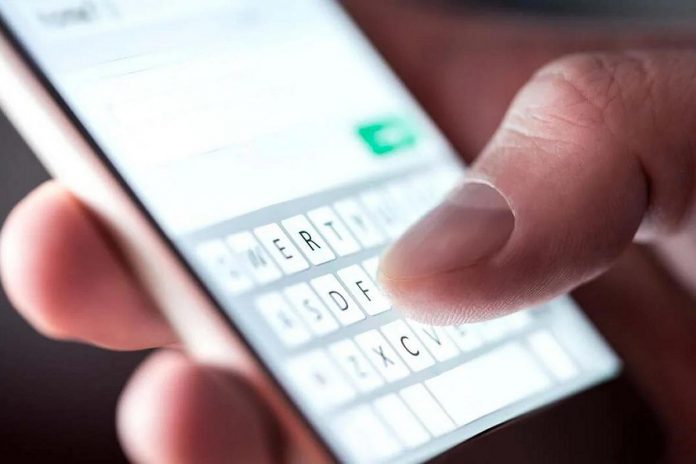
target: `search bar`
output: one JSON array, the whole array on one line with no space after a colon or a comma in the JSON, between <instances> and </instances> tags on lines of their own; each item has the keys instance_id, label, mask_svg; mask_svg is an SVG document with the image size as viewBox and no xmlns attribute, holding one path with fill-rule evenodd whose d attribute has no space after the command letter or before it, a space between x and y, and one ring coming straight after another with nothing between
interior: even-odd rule
<instances>
[{"instance_id":1,"label":"search bar","mask_svg":"<svg viewBox=\"0 0 696 464\"><path fill-rule=\"evenodd\" d=\"M202 13L217 9L242 6L248 0L10 0L14 7L19 9L44 33L61 35L84 34L97 32L155 21L168 20Z\"/></svg>"},{"instance_id":2,"label":"search bar","mask_svg":"<svg viewBox=\"0 0 696 464\"><path fill-rule=\"evenodd\" d=\"M225 7L237 7L244 3L249 3L238 0L123 0L102 0L103 7L109 10L125 22L138 21L145 19L159 18L163 16L172 17L176 17L183 16Z\"/></svg>"}]
</instances>

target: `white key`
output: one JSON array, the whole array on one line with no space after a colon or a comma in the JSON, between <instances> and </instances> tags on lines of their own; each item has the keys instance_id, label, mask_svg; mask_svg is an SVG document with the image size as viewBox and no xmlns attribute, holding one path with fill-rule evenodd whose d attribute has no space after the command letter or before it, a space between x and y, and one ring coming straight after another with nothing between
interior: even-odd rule
<instances>
[{"instance_id":1,"label":"white key","mask_svg":"<svg viewBox=\"0 0 696 464\"><path fill-rule=\"evenodd\" d=\"M390 394L375 401L373 405L378 414L382 419L395 433L397 437L407 448L415 448L429 441L430 435L423 426L403 402L396 394Z\"/></svg>"},{"instance_id":2,"label":"white key","mask_svg":"<svg viewBox=\"0 0 696 464\"><path fill-rule=\"evenodd\" d=\"M383 191L389 196L389 200L393 202L393 204L397 206L399 211L403 214L403 219L406 224L411 225L418 219L423 212L417 203L412 202L409 197L408 186L405 182L401 181L390 182Z\"/></svg>"},{"instance_id":3,"label":"white key","mask_svg":"<svg viewBox=\"0 0 696 464\"><path fill-rule=\"evenodd\" d=\"M441 202L461 181L463 177L463 172L459 167L453 166L447 166L442 168L432 169L420 177L421 187L428 196L436 203Z\"/></svg>"},{"instance_id":4,"label":"white key","mask_svg":"<svg viewBox=\"0 0 696 464\"><path fill-rule=\"evenodd\" d=\"M297 346L309 340L311 336L293 310L280 294L276 293L270 293L257 298L255 303L258 309L276 334L286 345L292 347Z\"/></svg>"},{"instance_id":5,"label":"white key","mask_svg":"<svg viewBox=\"0 0 696 464\"><path fill-rule=\"evenodd\" d=\"M492 320L474 324L478 333L485 342L494 342L503 339L509 332L509 328L503 319Z\"/></svg>"},{"instance_id":6,"label":"white key","mask_svg":"<svg viewBox=\"0 0 696 464\"><path fill-rule=\"evenodd\" d=\"M552 335L546 331L537 331L528 337L528 342L533 351L543 362L556 379L563 381L568 380L574 377L578 374L578 369L573 361Z\"/></svg>"},{"instance_id":7,"label":"white key","mask_svg":"<svg viewBox=\"0 0 696 464\"><path fill-rule=\"evenodd\" d=\"M463 176L463 171L457 167L453 166L447 166L447 167L431 170L418 178L416 182L420 182L420 189L423 193L425 198L431 200L431 208L435 206L443 200L457 185L461 180Z\"/></svg>"},{"instance_id":8,"label":"white key","mask_svg":"<svg viewBox=\"0 0 696 464\"><path fill-rule=\"evenodd\" d=\"M412 370L417 372L432 366L435 362L418 338L403 320L397 320L382 327L381 331L396 350Z\"/></svg>"},{"instance_id":9,"label":"white key","mask_svg":"<svg viewBox=\"0 0 696 464\"><path fill-rule=\"evenodd\" d=\"M363 261L362 265L370 277L377 283L377 277L379 265L379 256Z\"/></svg>"},{"instance_id":10,"label":"white key","mask_svg":"<svg viewBox=\"0 0 696 464\"><path fill-rule=\"evenodd\" d=\"M322 302L307 283L301 283L287 288L283 292L286 297L292 304L300 316L305 322L314 334L320 336L330 333L338 329L339 325Z\"/></svg>"},{"instance_id":11,"label":"white key","mask_svg":"<svg viewBox=\"0 0 696 464\"><path fill-rule=\"evenodd\" d=\"M350 453L352 457L349 462L371 463L382 462L393 457L401 451L402 447L393 435L368 406L363 405L339 416L332 426L333 433L343 442L346 452Z\"/></svg>"},{"instance_id":12,"label":"white key","mask_svg":"<svg viewBox=\"0 0 696 464\"><path fill-rule=\"evenodd\" d=\"M344 340L334 344L329 347L329 352L337 362L355 386L363 392L369 392L383 385L384 382L364 355L356 345L351 340Z\"/></svg>"},{"instance_id":13,"label":"white key","mask_svg":"<svg viewBox=\"0 0 696 464\"><path fill-rule=\"evenodd\" d=\"M473 350L481 347L483 343L474 326L474 324L462 324L456 326L446 327L447 332L458 346L458 348L465 352Z\"/></svg>"},{"instance_id":14,"label":"white key","mask_svg":"<svg viewBox=\"0 0 696 464\"><path fill-rule=\"evenodd\" d=\"M366 318L355 301L334 276L330 274L316 278L311 281L311 285L325 304L336 317L343 325L350 325Z\"/></svg>"},{"instance_id":15,"label":"white key","mask_svg":"<svg viewBox=\"0 0 696 464\"><path fill-rule=\"evenodd\" d=\"M227 242L239 261L245 264L246 269L248 269L256 281L260 284L265 284L282 278L282 273L274 263L268 253L258 242L250 232L241 232L228 237Z\"/></svg>"},{"instance_id":16,"label":"white key","mask_svg":"<svg viewBox=\"0 0 696 464\"><path fill-rule=\"evenodd\" d=\"M415 384L400 391L400 396L433 436L437 437L454 430L455 426L452 420L422 384Z\"/></svg>"},{"instance_id":17,"label":"white key","mask_svg":"<svg viewBox=\"0 0 696 464\"><path fill-rule=\"evenodd\" d=\"M422 176L413 176L402 183L404 192L407 197L409 202L412 203L415 211L418 216L422 216L430 210L436 205L436 200L433 196L429 188L423 186Z\"/></svg>"},{"instance_id":18,"label":"white key","mask_svg":"<svg viewBox=\"0 0 696 464\"><path fill-rule=\"evenodd\" d=\"M365 212L362 206L356 201L352 199L346 199L335 203L334 207L340 216L354 235L360 242L362 246L367 248L379 245L385 242L386 238L369 216Z\"/></svg>"},{"instance_id":19,"label":"white key","mask_svg":"<svg viewBox=\"0 0 696 464\"><path fill-rule=\"evenodd\" d=\"M282 221L283 226L296 244L301 249L305 255L313 265L319 265L331 261L335 259L335 255L323 238L305 216L299 215Z\"/></svg>"},{"instance_id":20,"label":"white key","mask_svg":"<svg viewBox=\"0 0 696 464\"><path fill-rule=\"evenodd\" d=\"M424 175L415 176L411 181L411 189L420 197L425 209L429 210L437 206L443 198L441 194L437 192L433 184L434 180L432 171L431 171Z\"/></svg>"},{"instance_id":21,"label":"white key","mask_svg":"<svg viewBox=\"0 0 696 464\"><path fill-rule=\"evenodd\" d=\"M355 299L369 315L375 315L391 309L391 305L389 301L362 268L358 265L354 265L337 271L339 277L343 283L349 290Z\"/></svg>"},{"instance_id":22,"label":"white key","mask_svg":"<svg viewBox=\"0 0 696 464\"><path fill-rule=\"evenodd\" d=\"M523 311L518 311L507 316L503 317L503 319L508 328L512 330L522 330L530 326L533 322L533 318L529 310L521 310Z\"/></svg>"},{"instance_id":23,"label":"white key","mask_svg":"<svg viewBox=\"0 0 696 464\"><path fill-rule=\"evenodd\" d=\"M509 343L442 374L425 381L427 387L458 425L464 425L544 390L550 386L551 382L529 351L525 349L518 343Z\"/></svg>"},{"instance_id":24,"label":"white key","mask_svg":"<svg viewBox=\"0 0 696 464\"><path fill-rule=\"evenodd\" d=\"M264 247L286 274L293 274L305 270L309 268L309 264L292 242L277 224L271 224L254 229L254 233Z\"/></svg>"},{"instance_id":25,"label":"white key","mask_svg":"<svg viewBox=\"0 0 696 464\"><path fill-rule=\"evenodd\" d=\"M448 194L462 182L463 172L458 165L457 167L453 165L437 169L433 173L433 179L432 181L435 187L436 193L441 199Z\"/></svg>"},{"instance_id":26,"label":"white key","mask_svg":"<svg viewBox=\"0 0 696 464\"><path fill-rule=\"evenodd\" d=\"M439 361L444 361L452 358L458 355L460 351L455 344L446 333L445 327L437 327L420 323L412 320L408 320L409 325L434 357Z\"/></svg>"},{"instance_id":27,"label":"white key","mask_svg":"<svg viewBox=\"0 0 696 464\"><path fill-rule=\"evenodd\" d=\"M355 397L356 393L341 373L324 352L317 350L302 355L289 361L285 367L288 377L293 383L299 393L304 397L311 399L311 407L320 412L337 406Z\"/></svg>"},{"instance_id":28,"label":"white key","mask_svg":"<svg viewBox=\"0 0 696 464\"><path fill-rule=\"evenodd\" d=\"M386 379L391 382L401 379L409 375L409 370L394 350L384 338L377 330L370 330L355 337L355 341L372 364L382 375Z\"/></svg>"},{"instance_id":29,"label":"white key","mask_svg":"<svg viewBox=\"0 0 696 464\"><path fill-rule=\"evenodd\" d=\"M355 253L361 250L361 246L348 229L346 225L330 207L323 207L311 211L306 214L309 218L338 255L345 256Z\"/></svg>"},{"instance_id":30,"label":"white key","mask_svg":"<svg viewBox=\"0 0 696 464\"><path fill-rule=\"evenodd\" d=\"M244 273L242 267L221 240L214 240L198 246L196 252L199 258L210 273L219 283L222 288L234 294L238 294L250 289L253 287L253 283Z\"/></svg>"},{"instance_id":31,"label":"white key","mask_svg":"<svg viewBox=\"0 0 696 464\"><path fill-rule=\"evenodd\" d=\"M391 238L397 238L405 231L408 226L408 221L403 212L384 190L371 190L361 194L360 199L371 215L388 234Z\"/></svg>"}]
</instances>

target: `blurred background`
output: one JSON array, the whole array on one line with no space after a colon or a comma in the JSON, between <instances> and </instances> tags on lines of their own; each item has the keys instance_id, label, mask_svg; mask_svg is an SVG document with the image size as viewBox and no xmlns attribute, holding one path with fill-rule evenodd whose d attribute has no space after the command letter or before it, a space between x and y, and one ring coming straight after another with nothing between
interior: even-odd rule
<instances>
[{"instance_id":1,"label":"blurred background","mask_svg":"<svg viewBox=\"0 0 696 464\"><path fill-rule=\"evenodd\" d=\"M119 393L129 374L144 355L139 353L112 353L76 344L50 341L35 333L13 309L0 288L0 462L16 464L46 462L97 463L120 463L125 461L117 442L114 421L114 412ZM12 206L37 185L49 178L28 148L4 117L0 114L0 223L4 221Z\"/></svg>"}]
</instances>

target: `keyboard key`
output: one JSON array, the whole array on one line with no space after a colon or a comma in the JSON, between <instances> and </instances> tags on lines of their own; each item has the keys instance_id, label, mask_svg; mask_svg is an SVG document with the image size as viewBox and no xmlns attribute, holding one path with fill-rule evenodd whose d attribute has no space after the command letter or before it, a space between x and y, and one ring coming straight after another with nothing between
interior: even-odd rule
<instances>
[{"instance_id":1,"label":"keyboard key","mask_svg":"<svg viewBox=\"0 0 696 464\"><path fill-rule=\"evenodd\" d=\"M389 195L385 190L370 190L360 195L360 199L370 214L381 227L383 230L387 231L388 235L393 238L397 238L405 231L409 224L406 215Z\"/></svg>"},{"instance_id":2,"label":"keyboard key","mask_svg":"<svg viewBox=\"0 0 696 464\"><path fill-rule=\"evenodd\" d=\"M418 203L412 201L408 191L408 185L402 181L397 181L395 182L390 182L383 190L383 191L398 209L398 210L403 216L403 222L410 226L417 220L418 220L423 212Z\"/></svg>"},{"instance_id":3,"label":"keyboard key","mask_svg":"<svg viewBox=\"0 0 696 464\"><path fill-rule=\"evenodd\" d=\"M260 284L265 284L282 278L282 273L274 263L268 253L258 242L250 232L242 232L227 237L227 243L230 247L239 261L245 265L245 268L249 270L254 279Z\"/></svg>"},{"instance_id":4,"label":"keyboard key","mask_svg":"<svg viewBox=\"0 0 696 464\"><path fill-rule=\"evenodd\" d=\"M345 256L355 253L361 250L361 246L358 242L352 235L345 224L331 208L327 207L322 207L309 212L307 214L309 218L338 255Z\"/></svg>"},{"instance_id":5,"label":"keyboard key","mask_svg":"<svg viewBox=\"0 0 696 464\"><path fill-rule=\"evenodd\" d=\"M446 333L445 327L437 327L420 323L415 321L408 320L407 322L429 351L438 361L445 361L458 355L460 352L455 344Z\"/></svg>"},{"instance_id":6,"label":"keyboard key","mask_svg":"<svg viewBox=\"0 0 696 464\"><path fill-rule=\"evenodd\" d=\"M363 261L362 265L370 277L376 282L378 281L377 277L379 265L379 257L377 256Z\"/></svg>"},{"instance_id":7,"label":"keyboard key","mask_svg":"<svg viewBox=\"0 0 696 464\"><path fill-rule=\"evenodd\" d=\"M417 372L432 366L435 362L418 338L403 320L397 320L382 327L381 331L411 369Z\"/></svg>"},{"instance_id":8,"label":"keyboard key","mask_svg":"<svg viewBox=\"0 0 696 464\"><path fill-rule=\"evenodd\" d=\"M528 337L528 342L534 353L543 361L545 365L557 380L564 381L568 380L574 377L578 374L578 369L575 364L558 342L548 331L537 331Z\"/></svg>"},{"instance_id":9,"label":"keyboard key","mask_svg":"<svg viewBox=\"0 0 696 464\"><path fill-rule=\"evenodd\" d=\"M338 271L337 273L342 282L349 290L355 299L369 315L375 315L391 309L391 304L380 290L373 282L364 270L359 265L354 265Z\"/></svg>"},{"instance_id":10,"label":"keyboard key","mask_svg":"<svg viewBox=\"0 0 696 464\"><path fill-rule=\"evenodd\" d=\"M483 343L474 326L474 324L463 324L444 328L460 349L465 352L473 350L481 347Z\"/></svg>"},{"instance_id":11,"label":"keyboard key","mask_svg":"<svg viewBox=\"0 0 696 464\"><path fill-rule=\"evenodd\" d=\"M360 406L341 415L332 426L333 432L343 443L345 448L353 457L350 462L362 462L369 463L382 462L397 455L402 449L401 445L387 428L376 416L369 406Z\"/></svg>"},{"instance_id":12,"label":"keyboard key","mask_svg":"<svg viewBox=\"0 0 696 464\"><path fill-rule=\"evenodd\" d=\"M373 406L381 418L394 432L403 445L409 448L415 448L429 441L430 435L414 415L396 394L389 394L373 402Z\"/></svg>"},{"instance_id":13,"label":"keyboard key","mask_svg":"<svg viewBox=\"0 0 696 464\"><path fill-rule=\"evenodd\" d=\"M256 306L266 321L280 339L289 347L295 347L309 340L311 337L310 333L306 330L302 322L296 315L288 303L283 298L279 293L270 293L257 298L256 301Z\"/></svg>"},{"instance_id":14,"label":"keyboard key","mask_svg":"<svg viewBox=\"0 0 696 464\"><path fill-rule=\"evenodd\" d=\"M334 276L329 274L312 280L311 285L324 303L343 325L350 325L366 318L355 301Z\"/></svg>"},{"instance_id":15,"label":"keyboard key","mask_svg":"<svg viewBox=\"0 0 696 464\"><path fill-rule=\"evenodd\" d=\"M308 284L301 283L296 285L286 288L283 293L292 304L300 316L315 335L322 336L332 332L338 329L339 325L329 311Z\"/></svg>"},{"instance_id":16,"label":"keyboard key","mask_svg":"<svg viewBox=\"0 0 696 464\"><path fill-rule=\"evenodd\" d=\"M427 387L458 425L464 425L534 394L542 391L551 385L550 380L529 352L518 343L509 343L442 374L425 381Z\"/></svg>"},{"instance_id":17,"label":"keyboard key","mask_svg":"<svg viewBox=\"0 0 696 464\"><path fill-rule=\"evenodd\" d=\"M531 310L521 310L523 311L518 311L502 318L509 329L516 331L518 330L522 330L528 327L532 324L534 319L530 311Z\"/></svg>"},{"instance_id":18,"label":"keyboard key","mask_svg":"<svg viewBox=\"0 0 696 464\"><path fill-rule=\"evenodd\" d=\"M461 183L463 175L463 172L459 166L449 166L435 169L432 176L432 182L435 188L434 193L439 199L443 199L447 195Z\"/></svg>"},{"instance_id":19,"label":"keyboard key","mask_svg":"<svg viewBox=\"0 0 696 464\"><path fill-rule=\"evenodd\" d=\"M418 216L422 216L432 209L436 204L438 199L434 198L430 190L424 182L428 182L427 177L425 178L422 176L413 176L408 179L401 181L404 194Z\"/></svg>"},{"instance_id":20,"label":"keyboard key","mask_svg":"<svg viewBox=\"0 0 696 464\"><path fill-rule=\"evenodd\" d=\"M297 390L303 397L310 398L312 402L310 406L319 412L335 407L355 397L356 393L325 353L319 350L315 350L293 359L285 365L288 377L293 383Z\"/></svg>"},{"instance_id":21,"label":"keyboard key","mask_svg":"<svg viewBox=\"0 0 696 464\"><path fill-rule=\"evenodd\" d=\"M431 170L426 174L422 176L417 176L415 179L416 184L415 188L419 190L423 193L424 197L430 199L431 204L429 209L431 209L445 199L446 197L461 180L463 176L462 170L455 166Z\"/></svg>"},{"instance_id":22,"label":"keyboard key","mask_svg":"<svg viewBox=\"0 0 696 464\"><path fill-rule=\"evenodd\" d=\"M379 230L377 226L365 212L363 208L356 200L350 199L346 199L335 203L334 207L339 215L343 220L354 235L363 246L367 248L382 244L386 241L384 234Z\"/></svg>"},{"instance_id":23,"label":"keyboard key","mask_svg":"<svg viewBox=\"0 0 696 464\"><path fill-rule=\"evenodd\" d=\"M455 429L455 425L452 420L433 397L422 384L415 384L400 391L400 396L433 436L438 437L447 433ZM458 390L454 388L455 392Z\"/></svg>"},{"instance_id":24,"label":"keyboard key","mask_svg":"<svg viewBox=\"0 0 696 464\"><path fill-rule=\"evenodd\" d=\"M293 274L305 270L309 268L309 264L292 242L277 224L271 224L254 229L254 233L264 247L286 274Z\"/></svg>"},{"instance_id":25,"label":"keyboard key","mask_svg":"<svg viewBox=\"0 0 696 464\"><path fill-rule=\"evenodd\" d=\"M463 171L455 166L449 166L442 168L430 169L425 175L417 176L416 179L420 180L422 191L437 203L441 201L460 183L463 176Z\"/></svg>"},{"instance_id":26,"label":"keyboard key","mask_svg":"<svg viewBox=\"0 0 696 464\"><path fill-rule=\"evenodd\" d=\"M377 330L370 330L355 337L355 341L360 348L373 365L382 375L386 379L391 382L401 379L409 375L409 370L394 350L384 338Z\"/></svg>"},{"instance_id":27,"label":"keyboard key","mask_svg":"<svg viewBox=\"0 0 696 464\"><path fill-rule=\"evenodd\" d=\"M497 319L474 324L478 333L485 342L494 342L504 339L509 332L509 328L503 318Z\"/></svg>"},{"instance_id":28,"label":"keyboard key","mask_svg":"<svg viewBox=\"0 0 696 464\"><path fill-rule=\"evenodd\" d=\"M351 340L344 340L329 346L330 353L355 386L363 392L369 392L383 385L384 381L357 346Z\"/></svg>"},{"instance_id":29,"label":"keyboard key","mask_svg":"<svg viewBox=\"0 0 696 464\"><path fill-rule=\"evenodd\" d=\"M410 179L411 189L421 200L424 210L429 211L438 205L442 199L442 195L440 193L435 191L436 190L433 185L434 180L430 171L428 174L415 176Z\"/></svg>"},{"instance_id":30,"label":"keyboard key","mask_svg":"<svg viewBox=\"0 0 696 464\"><path fill-rule=\"evenodd\" d=\"M196 251L199 258L203 263L206 268L223 289L234 294L238 294L253 288L253 283L244 273L242 267L222 241L218 240L214 240L199 245Z\"/></svg>"},{"instance_id":31,"label":"keyboard key","mask_svg":"<svg viewBox=\"0 0 696 464\"><path fill-rule=\"evenodd\" d=\"M296 244L313 265L319 265L331 261L335 259L335 255L323 238L305 216L299 215L282 221L283 226Z\"/></svg>"}]
</instances>

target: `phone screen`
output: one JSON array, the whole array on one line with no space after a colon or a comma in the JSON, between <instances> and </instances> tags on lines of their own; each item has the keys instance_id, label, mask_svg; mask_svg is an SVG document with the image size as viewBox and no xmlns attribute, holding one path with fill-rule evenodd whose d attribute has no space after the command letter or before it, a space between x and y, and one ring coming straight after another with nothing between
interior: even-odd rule
<instances>
[{"instance_id":1,"label":"phone screen","mask_svg":"<svg viewBox=\"0 0 696 464\"><path fill-rule=\"evenodd\" d=\"M206 287L226 315L338 460L349 462L421 462L496 425L614 377L621 367L618 359L568 297L497 320L453 327L434 327L403 319L374 282L379 255L385 247L447 193L464 171L451 147L337 3L329 0L0 0L0 10L5 22L128 187L134 193Z\"/></svg>"}]
</instances>

